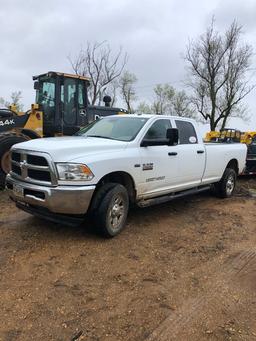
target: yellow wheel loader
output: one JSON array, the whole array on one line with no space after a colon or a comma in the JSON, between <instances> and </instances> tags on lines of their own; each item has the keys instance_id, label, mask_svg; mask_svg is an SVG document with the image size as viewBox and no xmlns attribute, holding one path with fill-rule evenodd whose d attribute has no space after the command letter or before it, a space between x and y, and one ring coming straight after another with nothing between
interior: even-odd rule
<instances>
[{"instance_id":1,"label":"yellow wheel loader","mask_svg":"<svg viewBox=\"0 0 256 341\"><path fill-rule=\"evenodd\" d=\"M219 131L211 131L206 133L204 140L206 142L240 142L242 134L240 130L234 129L226 128Z\"/></svg>"},{"instance_id":2,"label":"yellow wheel loader","mask_svg":"<svg viewBox=\"0 0 256 341\"><path fill-rule=\"evenodd\" d=\"M36 91L36 103L31 105L31 109L26 112L17 112L15 106L12 106L8 109L0 109L0 188L4 187L6 174L9 172L11 166L9 157L11 145L31 139L54 136L73 135L83 126L88 124L99 117L127 113L124 109L110 107L111 97L106 95L103 99L105 106L94 106L89 104L88 95L88 88L90 84L90 79L82 76L50 71L50 72L33 77L34 83L34 88Z\"/></svg>"}]
</instances>

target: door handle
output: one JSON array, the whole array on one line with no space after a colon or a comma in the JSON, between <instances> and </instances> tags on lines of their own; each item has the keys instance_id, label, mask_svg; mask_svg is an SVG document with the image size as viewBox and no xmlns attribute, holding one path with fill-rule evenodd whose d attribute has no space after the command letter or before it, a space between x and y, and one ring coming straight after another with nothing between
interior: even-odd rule
<instances>
[{"instance_id":1,"label":"door handle","mask_svg":"<svg viewBox=\"0 0 256 341\"><path fill-rule=\"evenodd\" d=\"M203 154L204 152L204 150L198 150L197 153L199 154Z\"/></svg>"},{"instance_id":2,"label":"door handle","mask_svg":"<svg viewBox=\"0 0 256 341\"><path fill-rule=\"evenodd\" d=\"M175 156L179 153L175 152L169 152L168 155L171 156Z\"/></svg>"}]
</instances>

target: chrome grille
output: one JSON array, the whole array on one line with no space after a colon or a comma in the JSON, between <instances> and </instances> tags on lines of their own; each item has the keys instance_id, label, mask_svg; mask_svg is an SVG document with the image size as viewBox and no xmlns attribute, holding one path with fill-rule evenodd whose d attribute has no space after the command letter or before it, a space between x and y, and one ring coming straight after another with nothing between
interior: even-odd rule
<instances>
[{"instance_id":1,"label":"chrome grille","mask_svg":"<svg viewBox=\"0 0 256 341\"><path fill-rule=\"evenodd\" d=\"M54 170L53 165L48 154L42 153L31 152L20 150L16 150L11 153L11 174L12 176L27 182L49 185L56 185L57 181Z\"/></svg>"}]
</instances>

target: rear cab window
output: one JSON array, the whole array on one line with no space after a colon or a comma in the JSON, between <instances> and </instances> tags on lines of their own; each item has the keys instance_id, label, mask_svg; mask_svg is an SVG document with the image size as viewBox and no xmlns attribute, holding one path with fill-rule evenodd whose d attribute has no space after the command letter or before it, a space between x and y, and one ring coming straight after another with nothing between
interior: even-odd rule
<instances>
[{"instance_id":1,"label":"rear cab window","mask_svg":"<svg viewBox=\"0 0 256 341\"><path fill-rule=\"evenodd\" d=\"M176 127L178 128L179 132L179 144L193 144L198 143L198 140L196 132L194 126L191 122L187 121L179 120L175 120Z\"/></svg>"}]
</instances>

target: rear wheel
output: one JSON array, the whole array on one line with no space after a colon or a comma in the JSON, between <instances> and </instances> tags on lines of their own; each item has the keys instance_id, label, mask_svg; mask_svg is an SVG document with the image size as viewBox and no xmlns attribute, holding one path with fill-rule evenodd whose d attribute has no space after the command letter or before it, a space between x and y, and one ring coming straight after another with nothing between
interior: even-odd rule
<instances>
[{"instance_id":1,"label":"rear wheel","mask_svg":"<svg viewBox=\"0 0 256 341\"><path fill-rule=\"evenodd\" d=\"M11 148L14 144L26 141L28 138L24 136L8 135L4 135L0 140L0 188L3 189L5 185L5 178L11 167L10 160L10 150Z\"/></svg>"},{"instance_id":2,"label":"rear wheel","mask_svg":"<svg viewBox=\"0 0 256 341\"><path fill-rule=\"evenodd\" d=\"M215 185L215 189L217 196L221 197L222 198L226 198L231 197L235 189L237 175L234 169L230 168L226 168L221 180L216 184Z\"/></svg>"},{"instance_id":3,"label":"rear wheel","mask_svg":"<svg viewBox=\"0 0 256 341\"><path fill-rule=\"evenodd\" d=\"M95 208L94 215L94 221L95 225L99 228L101 233L105 236L109 238L116 236L124 227L126 222L129 206L129 199L128 194L126 189L123 185L117 184L106 184L99 190L100 202L98 199L96 193L96 200L99 204L97 208Z\"/></svg>"}]
</instances>

